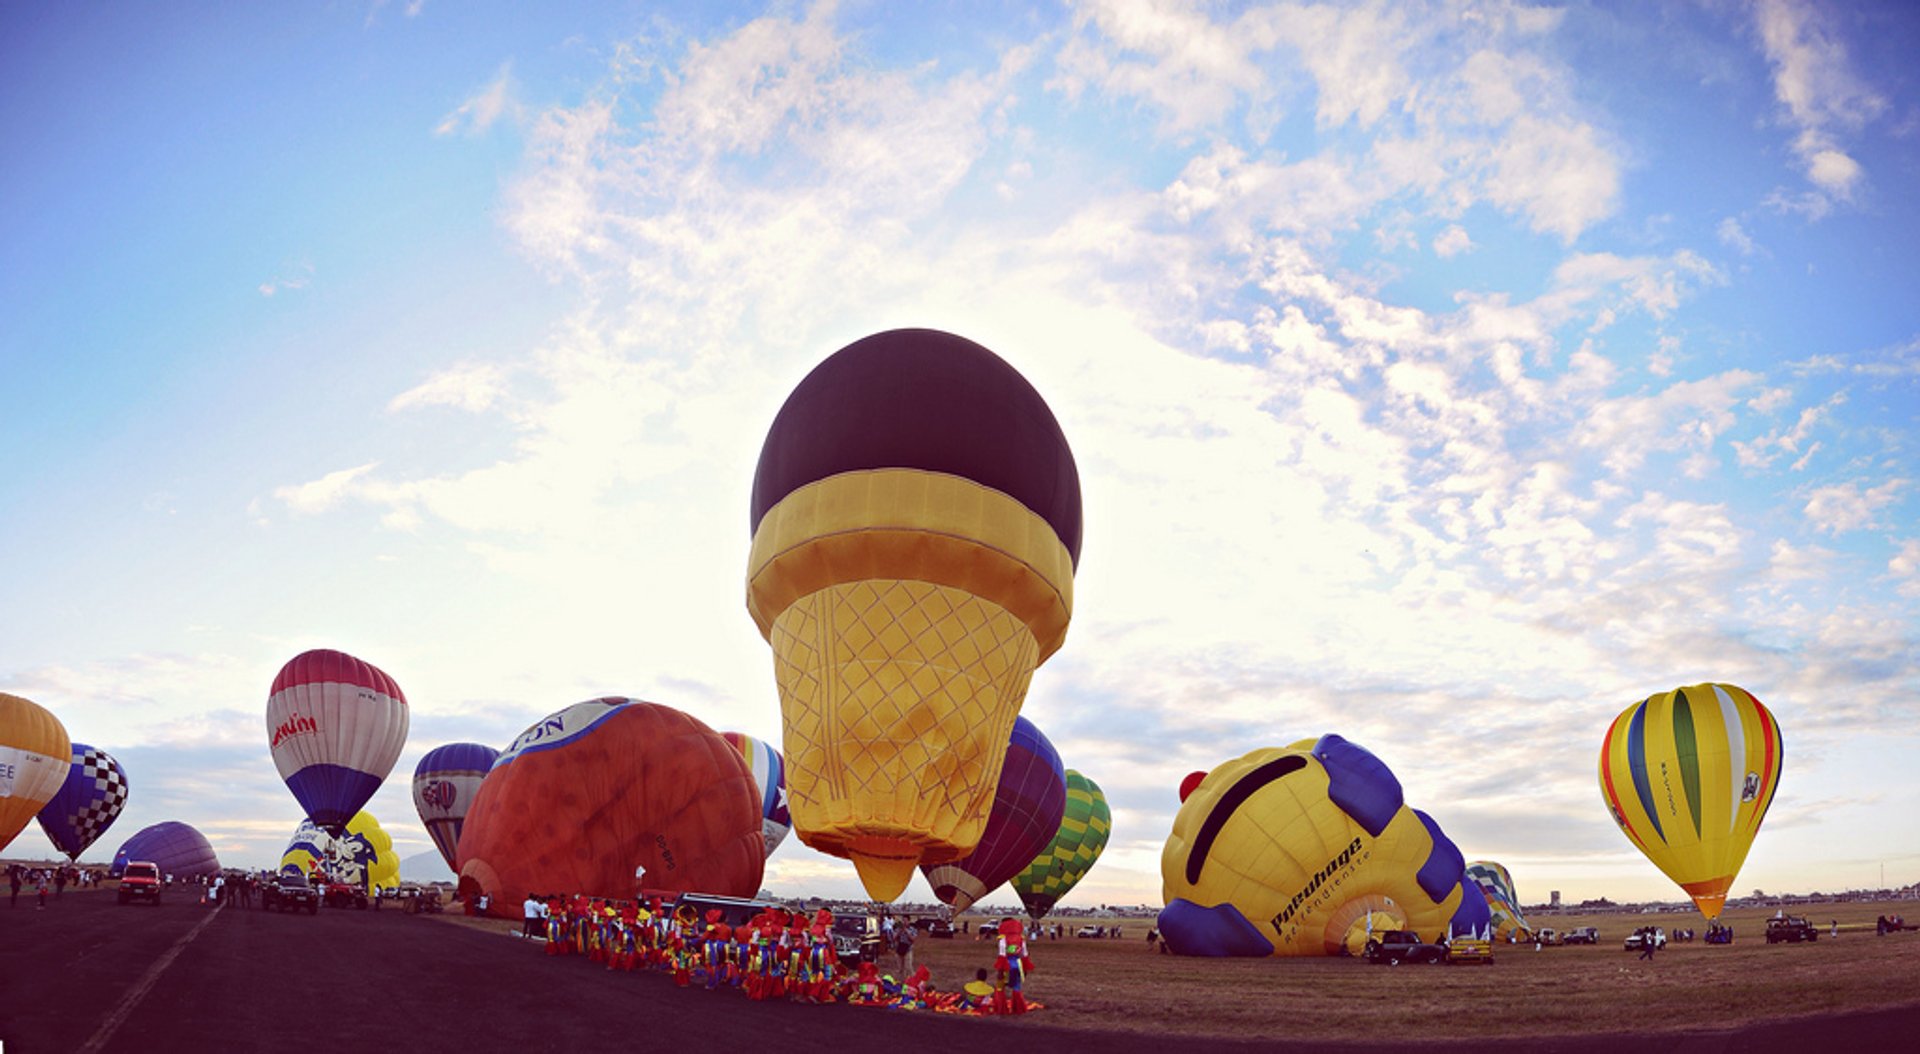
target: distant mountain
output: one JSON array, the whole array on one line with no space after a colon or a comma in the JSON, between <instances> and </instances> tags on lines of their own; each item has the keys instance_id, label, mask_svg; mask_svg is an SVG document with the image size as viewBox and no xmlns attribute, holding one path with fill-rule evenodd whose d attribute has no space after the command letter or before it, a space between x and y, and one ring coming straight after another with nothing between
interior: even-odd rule
<instances>
[{"instance_id":1,"label":"distant mountain","mask_svg":"<svg viewBox=\"0 0 1920 1054\"><path fill-rule=\"evenodd\" d=\"M455 878L437 848L400 859L400 876L403 882L453 882Z\"/></svg>"}]
</instances>

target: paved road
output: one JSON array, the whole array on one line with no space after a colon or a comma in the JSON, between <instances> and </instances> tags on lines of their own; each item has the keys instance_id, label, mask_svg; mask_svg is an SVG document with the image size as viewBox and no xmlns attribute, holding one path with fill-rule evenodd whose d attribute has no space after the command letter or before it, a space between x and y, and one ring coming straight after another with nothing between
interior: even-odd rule
<instances>
[{"instance_id":1,"label":"paved road","mask_svg":"<svg viewBox=\"0 0 1920 1054\"><path fill-rule=\"evenodd\" d=\"M736 994L677 990L665 976L611 973L578 959L550 960L513 937L393 911L322 910L316 917L231 908L213 911L178 897L158 908L117 905L111 893L69 894L46 911L0 906L0 1042L5 1054L118 1052L379 1050L413 1052L712 1050L967 1052L1043 1049L1153 1052L1248 1049L1245 1045L1202 1043L1189 1038L1094 1034L1046 1028L1041 1015L1017 1021L747 1001ZM1920 1009L1632 1043L1633 1050L1903 1049L1920 1030ZM1619 1050L1619 1036L1597 1041L1574 1037L1547 1043L1432 1045L1421 1050ZM1284 1036L1275 1036L1260 1050L1288 1050Z\"/></svg>"}]
</instances>

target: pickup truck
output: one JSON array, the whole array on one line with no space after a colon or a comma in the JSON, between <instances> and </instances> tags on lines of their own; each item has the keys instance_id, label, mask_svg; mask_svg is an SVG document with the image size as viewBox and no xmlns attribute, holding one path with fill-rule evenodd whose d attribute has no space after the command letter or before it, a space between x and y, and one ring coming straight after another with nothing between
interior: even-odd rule
<instances>
[{"instance_id":1,"label":"pickup truck","mask_svg":"<svg viewBox=\"0 0 1920 1054\"><path fill-rule=\"evenodd\" d=\"M157 906L161 903L162 879L157 863L136 861L126 864L119 882L117 898L119 903L125 904L135 900L145 900Z\"/></svg>"},{"instance_id":2,"label":"pickup truck","mask_svg":"<svg viewBox=\"0 0 1920 1054\"><path fill-rule=\"evenodd\" d=\"M1396 966L1403 962L1418 963L1443 963L1446 959L1446 951L1439 945L1422 941L1416 933L1409 931L1383 931L1366 943L1362 956L1370 963L1383 963Z\"/></svg>"},{"instance_id":3,"label":"pickup truck","mask_svg":"<svg viewBox=\"0 0 1920 1054\"><path fill-rule=\"evenodd\" d=\"M1597 945L1599 939L1597 927L1587 926L1573 929L1566 934L1563 939L1563 944L1582 944Z\"/></svg>"},{"instance_id":4,"label":"pickup truck","mask_svg":"<svg viewBox=\"0 0 1920 1054\"><path fill-rule=\"evenodd\" d=\"M275 881L263 888L261 903L263 910L297 911L304 908L309 914L317 914L321 896L312 888L304 874L288 872L280 874Z\"/></svg>"},{"instance_id":5,"label":"pickup truck","mask_svg":"<svg viewBox=\"0 0 1920 1054\"><path fill-rule=\"evenodd\" d=\"M328 882L324 888L323 903L330 908L356 907L363 910L367 908L369 903L366 888L362 885L351 884L342 882Z\"/></svg>"}]
</instances>

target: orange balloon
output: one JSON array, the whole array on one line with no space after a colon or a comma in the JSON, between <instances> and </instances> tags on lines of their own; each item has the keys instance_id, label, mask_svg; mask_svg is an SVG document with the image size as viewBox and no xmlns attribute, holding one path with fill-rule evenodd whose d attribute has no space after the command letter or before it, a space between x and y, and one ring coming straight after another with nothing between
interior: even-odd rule
<instances>
[{"instance_id":1,"label":"orange balloon","mask_svg":"<svg viewBox=\"0 0 1920 1054\"><path fill-rule=\"evenodd\" d=\"M613 697L584 702L551 715L529 728L497 759L475 795L458 843L457 860L462 893L487 892L492 913L517 918L525 896L552 894L627 899L641 889L753 897L761 884L765 854L758 787L741 754L699 719L664 705Z\"/></svg>"}]
</instances>

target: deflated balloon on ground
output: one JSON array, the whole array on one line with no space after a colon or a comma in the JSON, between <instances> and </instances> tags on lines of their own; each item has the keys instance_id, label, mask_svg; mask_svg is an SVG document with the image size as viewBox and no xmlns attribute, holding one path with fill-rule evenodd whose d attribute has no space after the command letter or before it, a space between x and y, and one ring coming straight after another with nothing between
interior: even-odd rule
<instances>
[{"instance_id":1,"label":"deflated balloon on ground","mask_svg":"<svg viewBox=\"0 0 1920 1054\"><path fill-rule=\"evenodd\" d=\"M759 791L742 755L703 722L671 707L616 696L583 702L545 717L521 734L495 762L467 814L457 853L460 890L464 893L486 892L496 913L512 917L528 893L631 899L639 889L752 896L759 890L765 857Z\"/></svg>"},{"instance_id":2,"label":"deflated balloon on ground","mask_svg":"<svg viewBox=\"0 0 1920 1054\"><path fill-rule=\"evenodd\" d=\"M1373 931L1408 928L1431 940L1466 932L1485 934L1491 919L1485 898L1465 877L1464 857L1430 817L1405 805L1398 780L1376 756L1334 734L1284 747L1257 750L1215 767L1193 786L1178 813L1162 854L1164 908L1158 926L1174 953L1205 956L1313 956L1360 952Z\"/></svg>"}]
</instances>

